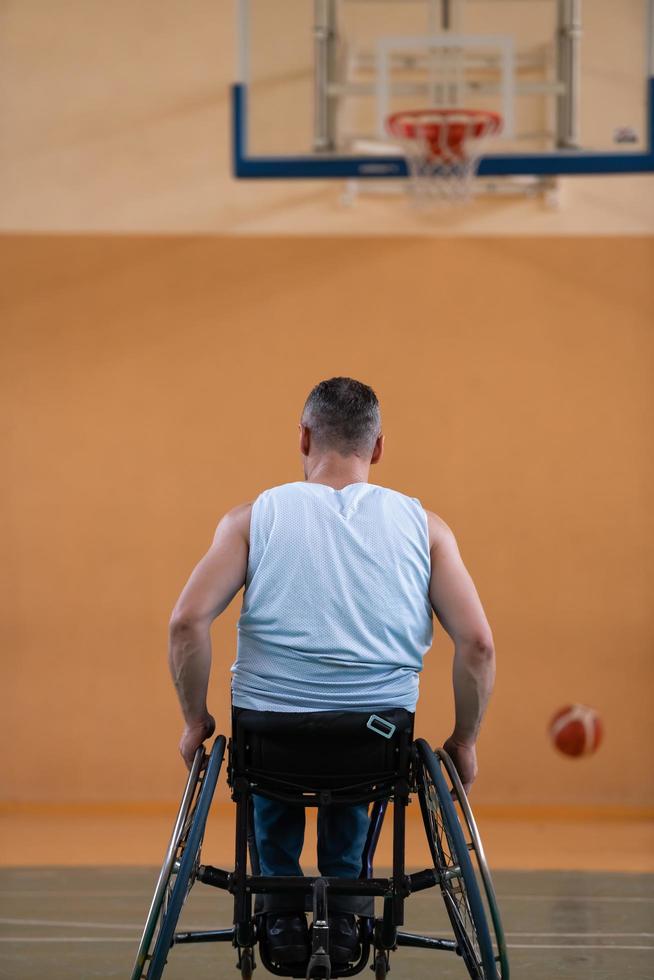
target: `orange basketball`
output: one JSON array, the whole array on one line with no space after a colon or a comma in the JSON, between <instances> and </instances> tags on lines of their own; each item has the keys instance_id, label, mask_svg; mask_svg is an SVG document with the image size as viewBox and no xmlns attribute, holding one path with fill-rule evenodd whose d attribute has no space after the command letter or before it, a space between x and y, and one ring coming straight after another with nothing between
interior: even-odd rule
<instances>
[{"instance_id":1,"label":"orange basketball","mask_svg":"<svg viewBox=\"0 0 654 980\"><path fill-rule=\"evenodd\" d=\"M576 757L592 754L599 747L603 734L602 724L596 710L585 705L573 704L565 707L556 712L549 723L549 735L554 746L565 755Z\"/></svg>"}]
</instances>

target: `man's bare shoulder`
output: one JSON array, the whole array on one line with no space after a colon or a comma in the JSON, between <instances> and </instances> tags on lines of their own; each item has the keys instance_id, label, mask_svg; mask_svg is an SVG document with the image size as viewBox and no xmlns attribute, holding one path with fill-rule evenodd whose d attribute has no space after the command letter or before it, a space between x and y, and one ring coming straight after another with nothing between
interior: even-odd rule
<instances>
[{"instance_id":1,"label":"man's bare shoulder","mask_svg":"<svg viewBox=\"0 0 654 980\"><path fill-rule=\"evenodd\" d=\"M436 548L444 542L454 540L454 535L451 529L441 517L433 512L424 508L427 519L428 526L430 551Z\"/></svg>"},{"instance_id":2,"label":"man's bare shoulder","mask_svg":"<svg viewBox=\"0 0 654 980\"><path fill-rule=\"evenodd\" d=\"M219 524L216 533L217 535L219 529L224 526L243 537L249 546L251 514L254 501L249 501L238 505L226 512Z\"/></svg>"}]
</instances>

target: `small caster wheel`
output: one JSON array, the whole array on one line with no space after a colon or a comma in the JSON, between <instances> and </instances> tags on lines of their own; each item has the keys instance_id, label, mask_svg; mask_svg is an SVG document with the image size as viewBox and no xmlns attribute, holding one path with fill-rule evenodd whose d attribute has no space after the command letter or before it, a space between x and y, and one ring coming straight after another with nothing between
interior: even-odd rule
<instances>
[{"instance_id":1,"label":"small caster wheel","mask_svg":"<svg viewBox=\"0 0 654 980\"><path fill-rule=\"evenodd\" d=\"M377 951L375 958L373 967L375 975L375 980L385 980L390 968L387 954L382 951Z\"/></svg>"},{"instance_id":2,"label":"small caster wheel","mask_svg":"<svg viewBox=\"0 0 654 980\"><path fill-rule=\"evenodd\" d=\"M244 980L251 980L255 968L254 955L253 951L251 947L245 947L240 950L239 965L241 976Z\"/></svg>"}]
</instances>

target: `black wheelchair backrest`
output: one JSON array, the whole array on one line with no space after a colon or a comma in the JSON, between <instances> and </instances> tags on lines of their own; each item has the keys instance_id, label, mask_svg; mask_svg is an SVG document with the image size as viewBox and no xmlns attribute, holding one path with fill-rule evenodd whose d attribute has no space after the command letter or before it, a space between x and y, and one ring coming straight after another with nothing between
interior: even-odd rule
<instances>
[{"instance_id":1,"label":"black wheelchair backrest","mask_svg":"<svg viewBox=\"0 0 654 980\"><path fill-rule=\"evenodd\" d=\"M302 802L307 806L330 802L350 802L377 799L390 794L397 779L407 780L414 714L400 708L361 712L341 711L317 712L263 712L234 707L231 752L231 781L239 777L246 777L253 791L272 798Z\"/></svg>"}]
</instances>

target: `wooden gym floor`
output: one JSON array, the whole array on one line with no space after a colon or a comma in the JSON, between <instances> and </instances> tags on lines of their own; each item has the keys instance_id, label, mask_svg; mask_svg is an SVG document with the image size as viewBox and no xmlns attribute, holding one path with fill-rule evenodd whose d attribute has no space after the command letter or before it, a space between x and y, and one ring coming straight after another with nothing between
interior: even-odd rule
<instances>
[{"instance_id":1,"label":"wooden gym floor","mask_svg":"<svg viewBox=\"0 0 654 980\"><path fill-rule=\"evenodd\" d=\"M651 980L654 976L654 823L649 814L611 808L604 811L508 810L478 807L477 817L496 885L509 946L513 980ZM0 962L0 977L15 980L90 978L128 977L174 814L166 807L127 811L102 807L49 809L22 808L0 814ZM174 948L165 974L166 980L238 977L233 949L226 944ZM448 953L400 949L394 956L392 977L466 979L462 961ZM231 899L221 892L196 884L185 907L179 928L220 928L231 924ZM220 803L211 814L202 853L204 862L232 868L233 805ZM439 894L431 891L416 894L408 900L406 928L451 937ZM410 870L428 865L422 831L410 806L406 857ZM315 820L309 815L305 850L307 870L315 847ZM378 851L377 869L388 867L390 839L386 827ZM267 974L259 967L259 980Z\"/></svg>"},{"instance_id":2,"label":"wooden gym floor","mask_svg":"<svg viewBox=\"0 0 654 980\"><path fill-rule=\"evenodd\" d=\"M650 875L589 872L499 871L494 876L506 928L513 980L591 980L645 980L654 976L654 878ZM0 976L14 980L89 978L128 977L151 895L155 868L6 868L0 874ZM237 976L234 951L227 943L173 948L165 974L166 980L208 980ZM463 963L451 953L402 949L393 954L392 976L424 980L437 976L443 980L465 980ZM231 901L226 894L197 884L191 892L179 928L216 928L231 924ZM411 896L407 904L406 929L451 936L439 895L431 890ZM259 980L267 974L259 965Z\"/></svg>"}]
</instances>

